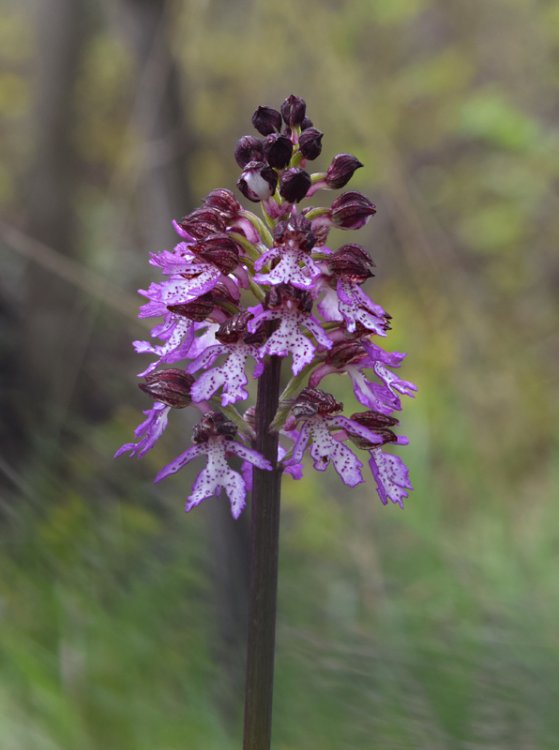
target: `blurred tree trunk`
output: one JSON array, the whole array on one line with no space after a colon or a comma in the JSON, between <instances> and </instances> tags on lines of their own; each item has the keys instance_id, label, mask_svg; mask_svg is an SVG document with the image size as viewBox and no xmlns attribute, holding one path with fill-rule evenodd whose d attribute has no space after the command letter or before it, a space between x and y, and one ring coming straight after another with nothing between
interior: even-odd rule
<instances>
[{"instance_id":1,"label":"blurred tree trunk","mask_svg":"<svg viewBox=\"0 0 559 750\"><path fill-rule=\"evenodd\" d=\"M142 208L140 216L144 224L142 234L153 248L163 247L166 241L174 239L170 229L170 219L181 216L195 207L187 176L188 157L193 148L194 139L185 116L183 82L169 43L169 3L164 0L120 0L120 28L135 56L137 63L137 99L135 105L134 135L139 138L143 162L141 173L139 203ZM216 631L214 655L221 677L216 684L216 699L226 721L237 721L242 707L248 598L248 529L245 517L233 523L228 503L223 501L209 503L209 566L214 585L214 607Z\"/></svg>"},{"instance_id":2,"label":"blurred tree trunk","mask_svg":"<svg viewBox=\"0 0 559 750\"><path fill-rule=\"evenodd\" d=\"M169 26L170 3L165 0L121 0L118 6L120 31L137 60L137 90L132 126L134 135L139 141L138 156L141 160L138 222L142 222L142 233L152 248L164 247L166 240L172 240L171 219L180 217L192 209L193 200L187 176L189 154L193 148L193 138L184 114L182 84L179 70L170 47Z\"/></svg>"},{"instance_id":3,"label":"blurred tree trunk","mask_svg":"<svg viewBox=\"0 0 559 750\"><path fill-rule=\"evenodd\" d=\"M35 100L32 125L34 150L26 184L24 222L28 234L66 256L76 256L76 189L79 178L76 154L72 140L75 121L75 90L87 29L88 16L84 0L41 0L38 4L36 18L36 50ZM46 271L37 263L30 263L26 270L25 296L21 321L22 337L19 366L19 390L29 397L17 406L19 414L15 415L24 425L25 446L29 447L33 440L48 437L47 444L55 442L71 396L75 374L73 363L81 356L83 305L78 292L65 281Z\"/></svg>"}]
</instances>

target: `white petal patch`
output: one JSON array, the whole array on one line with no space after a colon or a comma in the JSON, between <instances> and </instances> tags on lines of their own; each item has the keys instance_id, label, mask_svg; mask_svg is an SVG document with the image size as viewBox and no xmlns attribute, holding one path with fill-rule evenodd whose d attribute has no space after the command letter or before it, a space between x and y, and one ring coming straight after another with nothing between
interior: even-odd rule
<instances>
[{"instance_id":1,"label":"white petal patch","mask_svg":"<svg viewBox=\"0 0 559 750\"><path fill-rule=\"evenodd\" d=\"M208 462L206 467L200 474L194 484L193 490L184 509L188 511L199 504L208 497L219 494L221 487L225 489L230 501L233 516L237 519L245 504L246 488L242 477L228 465L225 453L225 442L220 438L209 440L206 449L208 456Z\"/></svg>"},{"instance_id":2,"label":"white petal patch","mask_svg":"<svg viewBox=\"0 0 559 750\"><path fill-rule=\"evenodd\" d=\"M299 250L287 249L281 252L279 263L267 274L259 274L253 279L258 283L277 285L283 283L288 283L297 288L306 289L312 286L313 279L318 273L316 266L308 254ZM302 262L303 267L299 266Z\"/></svg>"},{"instance_id":3,"label":"white petal patch","mask_svg":"<svg viewBox=\"0 0 559 750\"><path fill-rule=\"evenodd\" d=\"M338 285L338 294L339 298L338 309L347 325L349 333L355 331L356 323L361 323L364 327L378 335L383 336L387 336L386 327L386 320L384 316L384 310L373 302L365 295L357 284L351 282L339 280Z\"/></svg>"},{"instance_id":4,"label":"white petal patch","mask_svg":"<svg viewBox=\"0 0 559 750\"><path fill-rule=\"evenodd\" d=\"M305 323L305 316L297 311L283 310L280 320L280 327L272 335L265 344L262 350L263 353L285 357L291 353L293 358L292 367L293 374L297 375L304 367L312 361L315 349L312 343L300 330L300 325Z\"/></svg>"},{"instance_id":5,"label":"white petal patch","mask_svg":"<svg viewBox=\"0 0 559 750\"><path fill-rule=\"evenodd\" d=\"M310 451L314 468L323 472L331 461L340 477L345 484L352 487L363 481L361 470L362 464L348 447L334 438L328 429L326 421L322 418L313 419L310 427L313 442Z\"/></svg>"}]
</instances>

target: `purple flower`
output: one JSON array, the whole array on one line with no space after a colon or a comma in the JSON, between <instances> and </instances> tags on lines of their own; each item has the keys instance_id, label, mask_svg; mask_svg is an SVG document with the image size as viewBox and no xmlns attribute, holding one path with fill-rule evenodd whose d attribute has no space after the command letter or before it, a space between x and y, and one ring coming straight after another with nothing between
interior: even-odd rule
<instances>
[{"instance_id":1,"label":"purple flower","mask_svg":"<svg viewBox=\"0 0 559 750\"><path fill-rule=\"evenodd\" d=\"M149 261L163 276L140 292L146 299L140 310L140 318L158 318L149 339L133 341L136 351L153 355L140 388L156 401L135 433L136 439L116 451L142 457L164 432L170 409L197 405L204 417L193 433L194 444L158 474L157 481L175 472L197 456L207 455L207 467L199 474L187 504L187 510L224 489L236 518L242 510L255 466L271 470L270 462L236 439L237 427L221 413L209 411L218 398L227 414L250 435L261 437L262 419L250 405L240 414L238 406L249 399L248 377L260 378L271 358L291 358L291 373L270 429L279 431L278 467L298 480L302 475L302 456L308 447L316 470L324 471L330 462L348 487L363 482L362 463L354 451L366 451L382 502L402 504L411 486L402 460L380 450L385 443L406 444L408 439L394 432L403 395L414 396L415 386L395 373L406 355L386 352L375 343L377 336L386 337L392 317L363 291L363 283L373 276L374 262L364 248L352 242L337 248L325 246L332 227L350 231L363 227L376 210L374 204L358 191L343 192L329 206L298 206L318 190L343 188L362 163L349 153L335 154L325 172L307 173L307 161L321 156L323 135L306 115L306 101L291 94L278 110L264 105L253 112L252 123L262 137L242 136L233 153L242 172L236 186L251 202L259 202L263 218L244 208L229 189L213 189L196 209L172 224L182 240L171 250L151 254ZM343 405L317 387L328 374L348 374L356 398L367 410L347 417L340 413ZM231 455L243 459L240 475L227 464Z\"/></svg>"},{"instance_id":2,"label":"purple flower","mask_svg":"<svg viewBox=\"0 0 559 750\"><path fill-rule=\"evenodd\" d=\"M160 402L156 402L151 409L143 412L147 417L136 429L134 433L138 440L136 443L127 443L120 447L115 454L115 458L127 452L132 456L141 457L150 450L161 436L167 426L168 420L168 415L171 407Z\"/></svg>"},{"instance_id":3,"label":"purple flower","mask_svg":"<svg viewBox=\"0 0 559 750\"><path fill-rule=\"evenodd\" d=\"M323 330L319 322L311 313L312 301L309 295L285 284L271 289L268 298L268 305L267 309L260 305L250 309L254 316L248 324L248 329L253 332L265 321L279 321L279 326L272 334L260 350L261 355L274 355L282 357L292 354L292 371L295 376L307 365L312 361L316 347L305 333L304 328L314 336L319 345L327 349L332 346L332 342Z\"/></svg>"},{"instance_id":4,"label":"purple flower","mask_svg":"<svg viewBox=\"0 0 559 750\"><path fill-rule=\"evenodd\" d=\"M413 397L417 389L415 385L398 377L387 367L399 367L406 355L398 352L390 353L363 338L356 340L343 339L335 342L322 364L312 374L309 381L311 387L316 387L326 375L346 373L351 378L355 395L359 402L371 409L386 414L402 409L399 394ZM372 370L382 383L371 382L367 379L364 370Z\"/></svg>"},{"instance_id":5,"label":"purple flower","mask_svg":"<svg viewBox=\"0 0 559 750\"><path fill-rule=\"evenodd\" d=\"M336 413L344 407L330 395L317 389L305 388L301 393L292 408L292 421L301 423L291 455L285 463L286 467L300 463L307 445L311 444L310 451L314 468L323 472L331 461L339 476L346 485L353 487L363 481L361 470L363 465L350 448L341 441L350 433L358 435L370 444L382 443L382 439L358 423ZM339 438L331 431L343 431Z\"/></svg>"},{"instance_id":6,"label":"purple flower","mask_svg":"<svg viewBox=\"0 0 559 750\"><path fill-rule=\"evenodd\" d=\"M271 264L278 261L267 274L258 274L253 277L257 283L269 285L290 284L299 289L308 289L313 285L314 279L320 276L321 270L317 263L311 259L310 253L316 240L312 230L311 223L302 216L294 215L287 220L279 223L274 234L274 239L278 244L266 251L255 263L255 270L260 271L264 265Z\"/></svg>"},{"instance_id":7,"label":"purple flower","mask_svg":"<svg viewBox=\"0 0 559 750\"><path fill-rule=\"evenodd\" d=\"M403 508L404 506L404 501L408 496L408 490L412 490L413 488L409 478L409 473L407 468L401 459L397 456L386 453L379 448L371 450L371 456L369 461L369 465L376 482L378 495L385 506L389 500Z\"/></svg>"},{"instance_id":8,"label":"purple flower","mask_svg":"<svg viewBox=\"0 0 559 750\"><path fill-rule=\"evenodd\" d=\"M250 313L245 312L237 315L223 323L214 335L219 343L204 349L187 368L188 373L194 373L202 369L206 370L197 380L191 388L192 399L196 402L208 400L219 388L223 387L221 403L225 406L248 398L246 387L248 380L245 370L248 358L253 358L257 363L253 374L255 378L260 377L263 367L258 345L264 338L263 332L249 333L247 325L251 317ZM227 359L221 366L208 369L220 355L226 355Z\"/></svg>"},{"instance_id":9,"label":"purple flower","mask_svg":"<svg viewBox=\"0 0 559 750\"><path fill-rule=\"evenodd\" d=\"M207 455L207 465L198 476L184 509L189 511L207 498L220 493L223 488L230 500L232 516L237 519L245 506L247 489L243 477L229 466L227 458L234 455L263 470L272 470L272 465L257 452L233 440L236 430L234 426L219 413L211 412L205 416L193 435L195 444L162 469L154 480L158 482L181 469L198 456Z\"/></svg>"}]
</instances>

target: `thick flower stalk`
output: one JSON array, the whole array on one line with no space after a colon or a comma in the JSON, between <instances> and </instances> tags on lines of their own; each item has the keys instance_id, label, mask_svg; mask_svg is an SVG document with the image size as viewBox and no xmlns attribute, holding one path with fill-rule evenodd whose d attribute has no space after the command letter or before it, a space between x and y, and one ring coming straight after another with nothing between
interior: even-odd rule
<instances>
[{"instance_id":1,"label":"thick flower stalk","mask_svg":"<svg viewBox=\"0 0 559 750\"><path fill-rule=\"evenodd\" d=\"M135 433L135 439L118 450L142 457L161 437L174 410L193 405L202 414L192 436L193 444L157 474L158 482L204 456L207 461L187 498L186 511L215 495L225 494L236 519L246 505L246 493L252 489L253 530L252 535L253 600L269 602L252 609L245 725L245 749L269 748L271 704L271 675L279 513L279 487L283 472L300 480L307 465L304 456L308 450L314 470L325 471L330 463L344 483L352 488L365 480L363 471L368 465L381 502L402 506L412 486L403 459L385 449L392 444L404 445L407 440L394 434L402 396L414 396L415 386L396 373L406 355L385 350L377 343L389 332L391 316L367 295L363 285L373 277L374 262L366 250L355 242L332 248L328 243L330 228L352 231L362 228L376 211L374 204L358 191L340 192L329 205L305 205L305 199L345 187L362 163L352 153L335 154L325 171L310 173L309 164L321 155L323 134L307 119L305 102L292 94L278 109L260 106L251 118L258 135L245 135L238 142L233 156L242 171L236 184L243 197L260 208L260 216L242 206L229 189L214 189L196 210L172 223L179 237L178 245L149 258L162 277L139 292L146 298L139 317L157 319L149 341L134 341L136 352L153 357L143 368L141 389L156 401ZM343 406L327 390L327 380L333 375L349 376L357 402L366 410L343 416ZM250 405L251 380L259 382L257 405Z\"/></svg>"}]
</instances>

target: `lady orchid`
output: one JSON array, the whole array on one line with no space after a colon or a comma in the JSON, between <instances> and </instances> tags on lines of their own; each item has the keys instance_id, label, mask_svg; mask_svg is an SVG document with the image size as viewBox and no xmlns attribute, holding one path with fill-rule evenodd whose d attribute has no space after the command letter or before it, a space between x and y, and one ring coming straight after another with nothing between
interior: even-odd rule
<instances>
[{"instance_id":1,"label":"lady orchid","mask_svg":"<svg viewBox=\"0 0 559 750\"><path fill-rule=\"evenodd\" d=\"M140 309L140 318L159 318L151 333L152 341L134 341L136 352L154 356L143 372L142 390L156 401L135 433L136 440L122 446L116 454L144 455L163 434L172 411L191 405L201 411L201 421L193 430L193 444L159 472L156 482L175 473L192 461L206 455L207 463L198 476L186 504L187 512L206 499L225 491L236 519L245 507L247 490L253 493L251 633L259 658L249 650L245 728L246 747L265 747L271 712L271 691L257 663L273 663L273 635L280 483L283 472L297 479L303 475L303 456L308 449L314 469L324 471L331 463L344 484L352 487L363 482L363 457L371 470L381 502L402 505L411 487L408 472L400 457L384 450L391 444L405 445L408 440L393 433L398 421L392 414L401 410L401 396L414 396L415 386L395 373L406 355L381 349L377 337L386 337L392 317L364 291L363 285L373 276L374 261L362 246L351 242L334 249L327 244L331 227L348 231L361 229L377 211L373 203L357 191L341 192L329 206L301 205L318 192L343 189L362 163L352 154L336 154L324 172L310 173L309 163L321 154L323 135L308 118L304 100L291 94L278 109L259 106L251 120L258 134L242 136L233 153L242 172L236 185L245 198L260 205L261 217L242 206L229 189L212 190L200 207L172 224L181 241L172 249L151 255L150 262L163 276L140 292L147 300ZM350 376L356 400L367 410L344 417L342 404L322 388L324 379L333 374ZM250 378L259 382L256 406L248 405ZM239 471L229 463L240 459ZM262 744L250 744L257 734Z\"/></svg>"},{"instance_id":2,"label":"lady orchid","mask_svg":"<svg viewBox=\"0 0 559 750\"><path fill-rule=\"evenodd\" d=\"M149 300L140 308L140 317L160 318L151 332L153 341L134 341L136 352L156 356L140 375L147 379L140 387L156 400L136 432L137 441L125 444L116 454L144 455L163 434L171 411L191 403L202 411L202 425L222 407L221 431L227 423L227 451L222 433L200 442L209 429L195 429L195 446L159 473L158 480L170 475L196 456L208 452L215 482L197 480L186 510L225 487L235 517L245 505L247 478L232 479L226 456L250 454L254 464L265 470L272 466L244 445L254 440L254 429L237 408L249 399L248 378L259 379L269 358L291 358L292 379L286 385L273 426L281 436L279 469L284 471L299 464L308 445L315 470L324 471L330 460L344 482L352 486L363 481L358 451L369 450L369 462L381 501L402 504L410 485L402 460L378 447L386 443L386 426L373 419L367 428L338 414L342 406L317 386L328 374L349 375L358 402L384 417L402 409L400 395L414 396L415 386L393 374L406 355L384 351L373 339L387 334L391 317L363 291L363 284L373 276L374 263L364 248L352 242L334 250L326 245L330 228L361 229L376 212L374 204L357 191L346 191L334 199L330 207L299 207L300 202L321 190L343 189L361 163L353 154L336 154L325 172L310 174L306 165L321 154L323 135L306 116L306 104L300 97L289 96L279 110L260 106L251 119L261 138L246 134L236 143L235 158L242 170L237 186L245 198L262 206L262 218L242 207L230 191L223 188L210 192L201 207L173 223L180 240L174 249L152 254L150 261L164 276L139 293ZM166 397L170 380L182 393L180 399ZM366 431L370 449L354 441L356 436ZM181 363L182 370L161 370L161 365ZM340 436L340 431L355 442L350 446Z\"/></svg>"}]
</instances>

